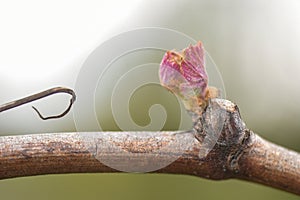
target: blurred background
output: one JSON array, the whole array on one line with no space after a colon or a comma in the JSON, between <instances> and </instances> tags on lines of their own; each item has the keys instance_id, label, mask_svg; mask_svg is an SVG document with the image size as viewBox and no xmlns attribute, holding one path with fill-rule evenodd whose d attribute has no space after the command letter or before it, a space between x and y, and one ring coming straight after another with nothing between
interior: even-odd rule
<instances>
[{"instance_id":1,"label":"blurred background","mask_svg":"<svg viewBox=\"0 0 300 200\"><path fill-rule=\"evenodd\" d=\"M219 69L225 88L224 95L239 106L242 116L248 127L266 139L299 152L300 148L300 106L298 105L300 97L300 55L300 0L255 0L249 1L227 0L167 0L163 1L155 0L149 1L135 0L71 1L65 0L55 1L0 1L0 104L55 86L64 86L75 88L77 78L85 61L94 49L117 34L137 28L150 27L158 27L176 30L202 42ZM213 181L187 176L164 175L110 174L83 174L79 175L56 175L20 178L0 181L0 195L2 199L144 199L241 199L300 199L294 195L260 185L237 180ZM62 112L68 104L69 95L56 95L46 99L2 113L0 117L0 135L10 135L77 131L72 113L58 120L41 121L30 107L34 104L45 116ZM152 104L162 104L168 117L162 130L176 130L179 126L180 109L177 99L156 84L133 94L128 105L133 121L141 126L145 126L151 122L148 111ZM102 112L103 105L110 105L110 99L100 99L101 96L111 96L109 88L112 84L108 81L100 84L107 85L106 89L97 88L95 99L97 116L103 130L120 130L109 111ZM153 58L152 62L160 63L163 52L155 51L141 54L139 60ZM130 57L117 63L115 67L123 65L131 66ZM96 131L89 128L85 131Z\"/></svg>"}]
</instances>

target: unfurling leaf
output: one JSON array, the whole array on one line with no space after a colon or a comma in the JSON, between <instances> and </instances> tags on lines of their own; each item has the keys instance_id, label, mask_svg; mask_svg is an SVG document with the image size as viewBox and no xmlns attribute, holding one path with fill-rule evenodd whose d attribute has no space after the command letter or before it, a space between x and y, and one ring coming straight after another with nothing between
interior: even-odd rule
<instances>
[{"instance_id":1,"label":"unfurling leaf","mask_svg":"<svg viewBox=\"0 0 300 200\"><path fill-rule=\"evenodd\" d=\"M207 74L205 70L205 51L203 46L201 42L199 42L194 46L191 45L179 52L173 51L167 51L163 58L161 63L159 72L161 84L173 93L177 95L182 99L185 106L187 110L194 112L198 112L199 108L203 109L207 106L207 102L208 98L211 98L208 87L208 78Z\"/></svg>"}]
</instances>

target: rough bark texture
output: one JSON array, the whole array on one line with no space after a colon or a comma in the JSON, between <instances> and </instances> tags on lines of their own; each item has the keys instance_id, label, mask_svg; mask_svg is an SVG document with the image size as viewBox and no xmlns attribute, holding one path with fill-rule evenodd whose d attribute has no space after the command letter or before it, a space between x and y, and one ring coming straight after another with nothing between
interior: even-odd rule
<instances>
[{"instance_id":1,"label":"rough bark texture","mask_svg":"<svg viewBox=\"0 0 300 200\"><path fill-rule=\"evenodd\" d=\"M12 136L0 137L0 179L37 175L71 173L112 172L119 172L115 169L124 169L124 171L149 171L156 168L155 173L187 174L217 180L236 178L260 183L300 195L300 154L283 148L264 140L246 128L240 116L237 106L226 100L212 100L211 105L222 110L226 120L215 145L210 148L205 139L208 135L208 127L202 124L215 124L206 120L212 120L208 110L196 121L194 130L190 131L160 132L109 132L87 133L58 133ZM199 156L199 152L210 152L204 157Z\"/></svg>"}]
</instances>

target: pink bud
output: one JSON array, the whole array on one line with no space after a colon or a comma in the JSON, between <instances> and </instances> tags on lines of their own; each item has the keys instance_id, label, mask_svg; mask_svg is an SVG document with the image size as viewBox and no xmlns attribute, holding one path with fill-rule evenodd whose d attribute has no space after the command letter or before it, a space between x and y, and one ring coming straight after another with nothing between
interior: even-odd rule
<instances>
[{"instance_id":1,"label":"pink bud","mask_svg":"<svg viewBox=\"0 0 300 200\"><path fill-rule=\"evenodd\" d=\"M185 105L188 110L201 106L206 99L208 82L208 78L207 74L205 70L205 51L203 46L201 42L199 42L194 46L190 45L190 46L180 52L172 51L168 51L164 56L160 65L160 72L159 70L160 80L161 84L175 94L182 98Z\"/></svg>"}]
</instances>

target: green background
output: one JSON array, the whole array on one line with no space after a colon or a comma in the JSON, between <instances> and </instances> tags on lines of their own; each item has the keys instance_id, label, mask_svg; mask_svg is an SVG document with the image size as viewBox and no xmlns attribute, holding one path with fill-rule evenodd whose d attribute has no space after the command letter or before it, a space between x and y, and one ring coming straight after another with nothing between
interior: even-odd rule
<instances>
[{"instance_id":1,"label":"green background","mask_svg":"<svg viewBox=\"0 0 300 200\"><path fill-rule=\"evenodd\" d=\"M57 199L150 199L240 199L248 200L255 199L281 199L300 199L297 196L259 185L236 180L220 181L212 181L189 176L175 175L164 175L150 174L146 175L136 174L90 174L86 175L57 175L34 177L25 178L2 181L1 186L1 199L44 199L48 200Z\"/></svg>"}]
</instances>

